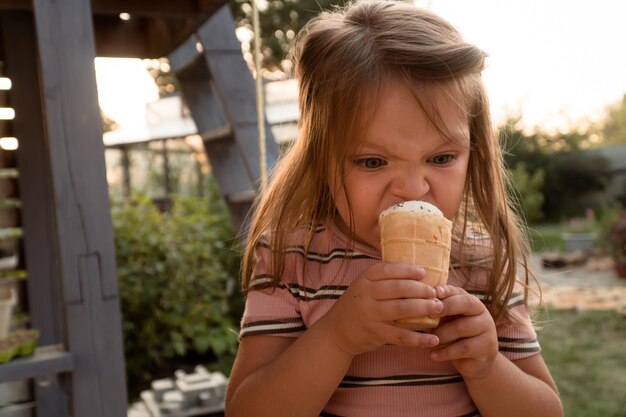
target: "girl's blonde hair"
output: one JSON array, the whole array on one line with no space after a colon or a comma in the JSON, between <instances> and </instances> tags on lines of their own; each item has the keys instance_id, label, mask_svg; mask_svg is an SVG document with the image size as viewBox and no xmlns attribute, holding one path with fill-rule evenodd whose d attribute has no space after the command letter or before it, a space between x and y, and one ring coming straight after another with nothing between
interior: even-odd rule
<instances>
[{"instance_id":1,"label":"girl's blonde hair","mask_svg":"<svg viewBox=\"0 0 626 417\"><path fill-rule=\"evenodd\" d=\"M285 264L285 249L289 234L300 227L308 231L308 243L312 238L316 226L337 216L334 201L330 191L330 178L338 178L343 185L345 158L356 145L359 133L374 110L377 94L382 85L392 78L403 80L412 89L417 101L433 123L445 135L435 97L442 93L455 101L468 117L471 148L463 206L457 218L461 247L470 221L478 224L491 236L493 248L487 305L496 321L505 316L516 278L516 266L520 258L525 265L524 240L516 217L508 203L502 157L490 120L488 100L481 78L486 53L473 45L466 43L455 28L437 15L402 2L382 1L365 1L352 4L340 10L322 13L314 19L299 33L293 53L296 77L299 83L300 137L273 170L266 192L257 199L248 234L242 268L244 293L250 289L253 276L255 246L264 241L271 247L275 256L270 267L271 285L276 286Z\"/></svg>"}]
</instances>

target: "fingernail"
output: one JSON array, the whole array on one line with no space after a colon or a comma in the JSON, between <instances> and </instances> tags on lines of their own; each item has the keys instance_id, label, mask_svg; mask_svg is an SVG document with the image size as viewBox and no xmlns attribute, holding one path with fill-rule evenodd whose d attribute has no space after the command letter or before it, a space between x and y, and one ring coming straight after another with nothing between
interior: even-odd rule
<instances>
[{"instance_id":1,"label":"fingernail","mask_svg":"<svg viewBox=\"0 0 626 417\"><path fill-rule=\"evenodd\" d=\"M436 289L437 287L437 293L441 296L445 295L445 288L441 286L437 286Z\"/></svg>"},{"instance_id":2,"label":"fingernail","mask_svg":"<svg viewBox=\"0 0 626 417\"><path fill-rule=\"evenodd\" d=\"M430 338L429 339L428 343L432 346L436 346L439 342L439 341L438 337L434 336Z\"/></svg>"},{"instance_id":3,"label":"fingernail","mask_svg":"<svg viewBox=\"0 0 626 417\"><path fill-rule=\"evenodd\" d=\"M435 309L437 312L441 312L443 309L443 305L441 301L437 299L436 298L433 302Z\"/></svg>"},{"instance_id":4,"label":"fingernail","mask_svg":"<svg viewBox=\"0 0 626 417\"><path fill-rule=\"evenodd\" d=\"M436 352L432 352L430 356L431 356L431 359L436 360L439 356L440 355Z\"/></svg>"}]
</instances>

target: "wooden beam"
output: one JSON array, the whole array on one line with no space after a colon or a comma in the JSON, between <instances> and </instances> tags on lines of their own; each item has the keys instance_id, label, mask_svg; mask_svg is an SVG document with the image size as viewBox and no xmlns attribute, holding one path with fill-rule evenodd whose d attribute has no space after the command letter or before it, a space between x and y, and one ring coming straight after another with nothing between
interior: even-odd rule
<instances>
[{"instance_id":1,"label":"wooden beam","mask_svg":"<svg viewBox=\"0 0 626 417\"><path fill-rule=\"evenodd\" d=\"M164 57L190 37L201 23L196 18L180 19L167 19L159 17L148 18L140 17L125 22L114 16L98 15L93 17L97 56L108 57L124 57L157 58Z\"/></svg>"},{"instance_id":2,"label":"wooden beam","mask_svg":"<svg viewBox=\"0 0 626 417\"><path fill-rule=\"evenodd\" d=\"M155 16L175 18L195 17L204 16L204 18L209 16L220 7L229 1L224 0L91 0L92 10L94 14L105 14L118 15L123 12L138 16ZM32 10L32 0L0 0L0 10Z\"/></svg>"},{"instance_id":3,"label":"wooden beam","mask_svg":"<svg viewBox=\"0 0 626 417\"><path fill-rule=\"evenodd\" d=\"M52 182L50 178L50 165L48 161L37 67L37 50L33 17L31 12L4 12L2 16L1 24L6 51L6 75L12 79L11 100L17 115L13 123L16 137L20 140L16 158L19 174L19 190L22 207L22 225L24 232L23 248L26 268L28 272L28 310L32 326L40 331L40 345L51 345L64 344L66 331L61 287L61 272L58 266L57 238L54 223L54 202L52 198ZM68 397L58 378L52 375L34 384L37 417L54 417L68 415Z\"/></svg>"},{"instance_id":4,"label":"wooden beam","mask_svg":"<svg viewBox=\"0 0 626 417\"><path fill-rule=\"evenodd\" d=\"M97 56L114 57L160 58L167 55L192 35L218 8L227 3L225 0L92 0L93 8L92 14ZM32 11L32 0L0 0L0 11ZM131 14L131 20L120 20L119 15L122 11ZM4 54L0 46L0 57Z\"/></svg>"},{"instance_id":5,"label":"wooden beam","mask_svg":"<svg viewBox=\"0 0 626 417\"><path fill-rule=\"evenodd\" d=\"M32 10L32 0L0 0L0 10Z\"/></svg>"},{"instance_id":6,"label":"wooden beam","mask_svg":"<svg viewBox=\"0 0 626 417\"><path fill-rule=\"evenodd\" d=\"M93 20L96 49L97 56L106 57L123 57L130 58L134 57L149 58L155 58L159 52L151 50L151 41L148 39L147 32L148 21L144 18L138 18L127 21L123 21L118 18L107 16L94 16Z\"/></svg>"},{"instance_id":7,"label":"wooden beam","mask_svg":"<svg viewBox=\"0 0 626 417\"><path fill-rule=\"evenodd\" d=\"M102 123L98 105L94 62L95 52L91 10L89 0L65 0L61 1L33 0L38 44L43 115L47 140L47 158L50 164L49 177L53 184L51 196L56 234L56 241L67 326L67 344L76 362L71 377L72 398L71 415L75 417L118 417L127 413L127 403L120 309L117 286L115 255L102 136Z\"/></svg>"}]
</instances>

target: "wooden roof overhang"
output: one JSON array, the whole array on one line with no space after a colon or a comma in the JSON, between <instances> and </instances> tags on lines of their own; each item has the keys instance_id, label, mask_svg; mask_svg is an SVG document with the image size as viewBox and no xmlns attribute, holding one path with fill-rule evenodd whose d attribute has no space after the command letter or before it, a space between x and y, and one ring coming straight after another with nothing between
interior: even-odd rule
<instances>
[{"instance_id":1,"label":"wooden roof overhang","mask_svg":"<svg viewBox=\"0 0 626 417\"><path fill-rule=\"evenodd\" d=\"M96 56L109 57L158 58L165 56L189 38L207 19L228 2L227 0L91 0L91 4L96 52ZM20 11L33 11L33 0L0 0L0 12L8 10ZM129 20L120 19L120 13L127 13L131 16Z\"/></svg>"}]
</instances>

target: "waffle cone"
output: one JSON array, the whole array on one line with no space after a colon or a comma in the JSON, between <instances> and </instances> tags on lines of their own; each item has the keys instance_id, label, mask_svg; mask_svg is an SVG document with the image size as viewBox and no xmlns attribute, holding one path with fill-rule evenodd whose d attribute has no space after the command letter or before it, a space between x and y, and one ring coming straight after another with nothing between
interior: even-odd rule
<instances>
[{"instance_id":1,"label":"waffle cone","mask_svg":"<svg viewBox=\"0 0 626 417\"><path fill-rule=\"evenodd\" d=\"M447 283L450 258L451 242L451 231L452 223L443 216L434 215L428 212L409 212L400 211L388 213L380 219L381 245L383 262L411 264L422 267L426 270L426 277L421 281L431 286L442 285ZM415 330L427 330L438 326L440 318L426 317L399 319L396 324Z\"/></svg>"}]
</instances>

